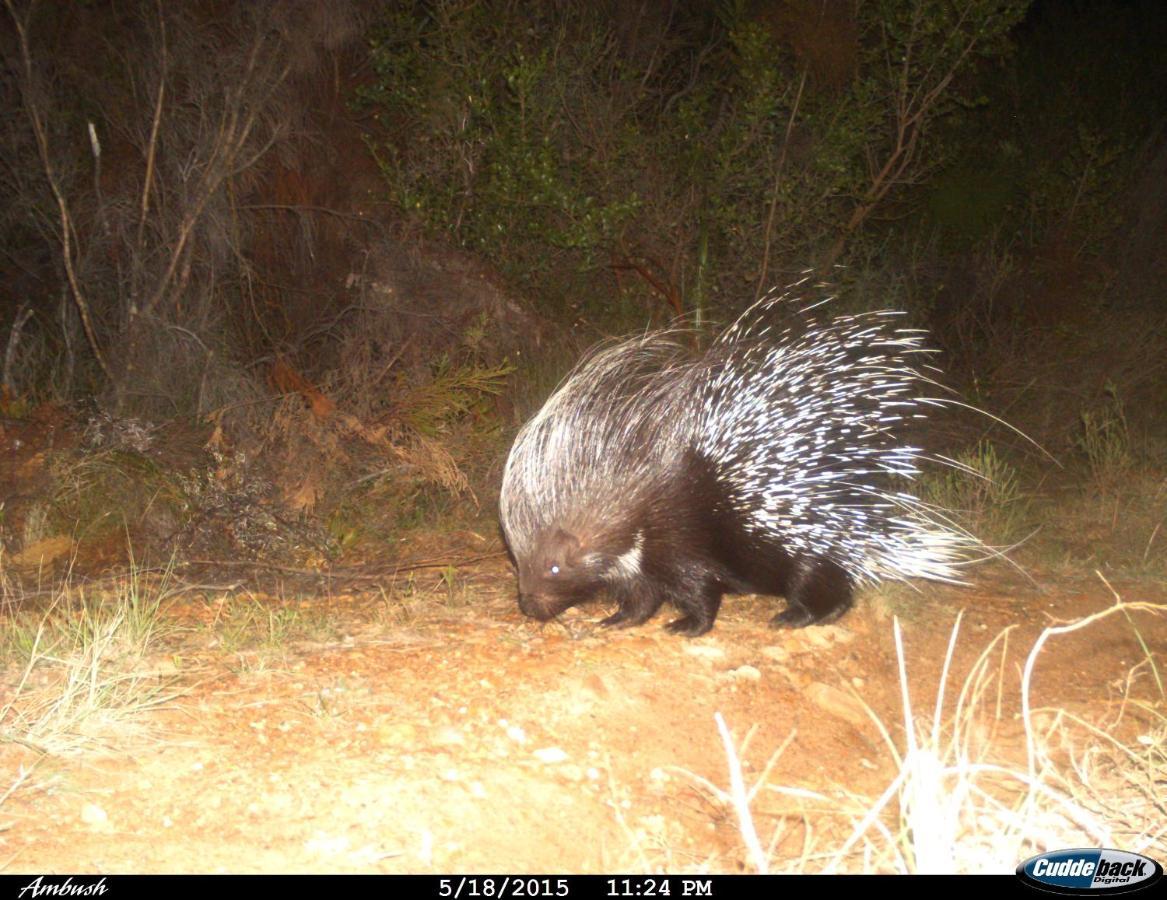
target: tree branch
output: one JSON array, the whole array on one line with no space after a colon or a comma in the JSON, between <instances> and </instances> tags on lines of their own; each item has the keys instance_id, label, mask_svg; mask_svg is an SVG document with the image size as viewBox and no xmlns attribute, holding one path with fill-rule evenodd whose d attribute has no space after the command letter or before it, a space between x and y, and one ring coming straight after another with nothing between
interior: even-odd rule
<instances>
[{"instance_id":1,"label":"tree branch","mask_svg":"<svg viewBox=\"0 0 1167 900\"><path fill-rule=\"evenodd\" d=\"M46 128L34 96L35 84L27 30L28 22L21 20L14 7L12 0L3 0L17 32L25 81L23 93L25 107L33 129L43 169L58 209L63 263L72 298L78 310L89 345L99 365L106 376L112 380L112 374L99 345L89 308L74 267L72 236L74 232L73 220L54 168L50 154ZM30 20L34 4L30 4L28 16Z\"/></svg>"}]
</instances>

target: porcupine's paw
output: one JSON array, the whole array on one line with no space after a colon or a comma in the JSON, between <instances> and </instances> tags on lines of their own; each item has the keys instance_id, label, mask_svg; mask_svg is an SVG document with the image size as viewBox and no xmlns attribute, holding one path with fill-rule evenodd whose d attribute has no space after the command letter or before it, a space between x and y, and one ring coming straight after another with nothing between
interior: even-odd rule
<instances>
[{"instance_id":1,"label":"porcupine's paw","mask_svg":"<svg viewBox=\"0 0 1167 900\"><path fill-rule=\"evenodd\" d=\"M786 591L787 609L780 613L771 620L771 627L783 629L796 629L815 624L825 624L837 619L850 608L853 602L853 590L851 578L839 565L830 560L821 558L799 560Z\"/></svg>"},{"instance_id":2,"label":"porcupine's paw","mask_svg":"<svg viewBox=\"0 0 1167 900\"><path fill-rule=\"evenodd\" d=\"M627 628L636 626L642 624L647 620L648 616L635 615L633 611L621 608L617 612L601 620L598 625L607 628Z\"/></svg>"},{"instance_id":3,"label":"porcupine's paw","mask_svg":"<svg viewBox=\"0 0 1167 900\"><path fill-rule=\"evenodd\" d=\"M709 583L679 593L686 599L673 601L683 616L666 625L666 630L674 634L690 637L695 637L706 633L713 627L720 605L722 597L721 591L715 584Z\"/></svg>"},{"instance_id":4,"label":"porcupine's paw","mask_svg":"<svg viewBox=\"0 0 1167 900\"><path fill-rule=\"evenodd\" d=\"M791 606L782 612L774 616L769 623L771 627L777 629L799 629L815 623L819 621L807 610L801 607Z\"/></svg>"},{"instance_id":5,"label":"porcupine's paw","mask_svg":"<svg viewBox=\"0 0 1167 900\"><path fill-rule=\"evenodd\" d=\"M649 620L657 611L660 607L661 601L654 597L647 599L636 600L624 598L619 598L619 608L615 613L602 620L599 624L607 628L625 628L638 626Z\"/></svg>"},{"instance_id":6,"label":"porcupine's paw","mask_svg":"<svg viewBox=\"0 0 1167 900\"><path fill-rule=\"evenodd\" d=\"M670 622L664 627L670 633L688 637L697 637L710 631L713 625L713 619L695 615L687 615Z\"/></svg>"}]
</instances>

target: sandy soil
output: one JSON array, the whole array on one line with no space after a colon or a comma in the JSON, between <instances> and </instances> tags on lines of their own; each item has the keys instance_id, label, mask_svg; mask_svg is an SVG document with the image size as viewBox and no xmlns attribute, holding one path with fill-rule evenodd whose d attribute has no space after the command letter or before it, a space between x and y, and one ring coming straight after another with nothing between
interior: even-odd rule
<instances>
[{"instance_id":1,"label":"sandy soil","mask_svg":"<svg viewBox=\"0 0 1167 900\"><path fill-rule=\"evenodd\" d=\"M419 599L403 612L370 597L247 598L247 602L327 622L335 638L229 651L215 625L238 597L187 595L166 605L162 622L173 627L163 641L179 698L140 717L133 732L108 734L109 751L42 759L30 778L0 806L0 865L7 872L501 872L748 871L748 860L733 812L706 785L729 789L727 758L713 715L725 717L751 786L780 747L766 784L813 791L818 800L763 789L752 800L753 817L775 870L788 870L807 849L835 847L850 831L858 797L876 798L895 775L894 758L863 704L880 719L902 751L904 734L891 613L901 616L916 714L930 716L951 627L959 609L965 611L950 684L951 699L976 657L1000 629L1016 623L1001 673L1003 713L993 728L994 752L1024 758L1015 704L1023 659L1043 625L1101 610L1113 601L1101 580L1034 586L1007 570L979 569L976 589L921 587L865 599L836 625L780 633L765 627L777 601L729 597L711 634L691 641L664 633L665 614L638 630L610 631L596 627L603 607L574 610L546 627L523 619L512 600L513 578L502 560L479 565L455 600ZM1041 657L1034 681L1034 702L1097 717L1109 714L1141 652L1130 622L1114 615L1083 633L1055 638ZM1161 619L1140 615L1135 622L1160 659L1167 643ZM35 762L33 751L10 743L0 746L2 772ZM1164 602L1153 586L1117 584L1125 599Z\"/></svg>"}]
</instances>

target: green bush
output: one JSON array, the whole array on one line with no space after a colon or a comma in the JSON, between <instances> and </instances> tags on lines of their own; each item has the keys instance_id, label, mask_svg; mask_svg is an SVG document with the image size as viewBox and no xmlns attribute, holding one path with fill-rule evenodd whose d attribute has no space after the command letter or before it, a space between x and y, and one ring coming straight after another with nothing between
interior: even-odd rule
<instances>
[{"instance_id":1,"label":"green bush","mask_svg":"<svg viewBox=\"0 0 1167 900\"><path fill-rule=\"evenodd\" d=\"M532 292L574 310L599 311L628 295L642 307L649 296L669 302L672 313L739 305L817 260L830 262L894 188L933 166L925 125L957 102L952 76L974 58L1006 53L1004 36L1028 5L1028 0L953 5L943 0L897 0L820 10L820 5L790 0L767 18L745 2L685 5L665 15L645 6L639 28L604 4L457 1L412 7L387 16L372 41L373 80L358 95L376 123L367 136L393 201L426 229L477 250Z\"/></svg>"}]
</instances>

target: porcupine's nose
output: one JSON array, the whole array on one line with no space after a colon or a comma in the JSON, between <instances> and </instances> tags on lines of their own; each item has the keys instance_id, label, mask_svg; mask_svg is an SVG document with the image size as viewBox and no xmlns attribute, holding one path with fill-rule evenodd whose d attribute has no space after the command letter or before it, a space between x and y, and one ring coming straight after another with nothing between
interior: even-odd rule
<instances>
[{"instance_id":1,"label":"porcupine's nose","mask_svg":"<svg viewBox=\"0 0 1167 900\"><path fill-rule=\"evenodd\" d=\"M549 598L538 595L520 592L519 599L520 610L528 617L541 621L548 621L560 611L553 607Z\"/></svg>"}]
</instances>

